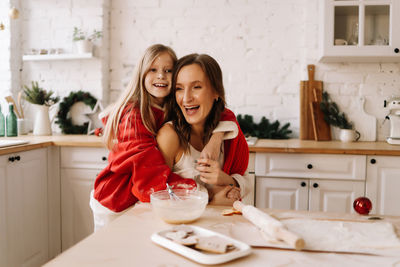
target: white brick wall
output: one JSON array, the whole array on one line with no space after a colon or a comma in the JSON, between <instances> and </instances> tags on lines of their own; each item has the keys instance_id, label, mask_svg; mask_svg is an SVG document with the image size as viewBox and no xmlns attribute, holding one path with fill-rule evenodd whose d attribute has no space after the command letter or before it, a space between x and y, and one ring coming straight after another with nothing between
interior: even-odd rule
<instances>
[{"instance_id":1,"label":"white brick wall","mask_svg":"<svg viewBox=\"0 0 400 267\"><path fill-rule=\"evenodd\" d=\"M133 67L145 48L154 43L162 43L172 46L180 57L193 52L208 53L217 59L223 70L228 105L238 114L252 114L257 122L263 115L272 120L278 119L283 123L290 122L294 135L298 137L299 117L299 81L307 79L306 64L316 64L316 79L324 81L324 88L356 124L362 124L358 100L362 96L366 98L365 110L378 118L378 138L383 141L389 130L388 122L381 126L387 112L383 107L383 100L393 94L400 95L400 63L377 64L331 63L317 63L318 47L318 5L321 0L137 0L72 0L58 1L40 0L34 1L22 0L22 50L33 48L61 47L68 51L74 50L71 38L73 25L89 29L102 29L105 35L97 52L98 59L88 61L54 62L24 62L21 83L25 84L32 80L39 80L63 96L71 90L85 90L106 101L115 99L131 78ZM8 74L0 74L0 85L6 85L11 82ZM0 8L0 20L5 13ZM0 58L6 57L5 53L0 51ZM0 62L0 69L8 68ZM5 32L0 32L0 39Z\"/></svg>"}]
</instances>

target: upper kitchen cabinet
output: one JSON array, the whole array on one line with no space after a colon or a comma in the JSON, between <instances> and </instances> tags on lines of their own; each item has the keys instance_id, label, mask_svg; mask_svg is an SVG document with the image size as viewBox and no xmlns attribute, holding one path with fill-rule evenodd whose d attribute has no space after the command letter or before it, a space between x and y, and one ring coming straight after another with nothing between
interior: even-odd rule
<instances>
[{"instance_id":1,"label":"upper kitchen cabinet","mask_svg":"<svg viewBox=\"0 0 400 267\"><path fill-rule=\"evenodd\" d=\"M396 62L400 61L400 31L396 30L396 25L400 25L400 1L396 0L323 0L320 12L320 37L319 48L320 52L319 59L320 62Z\"/></svg>"}]
</instances>

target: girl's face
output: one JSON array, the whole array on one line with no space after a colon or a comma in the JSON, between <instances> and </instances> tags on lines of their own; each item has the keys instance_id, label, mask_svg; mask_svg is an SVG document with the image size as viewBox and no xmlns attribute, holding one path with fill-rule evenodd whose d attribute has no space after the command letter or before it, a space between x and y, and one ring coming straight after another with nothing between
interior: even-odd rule
<instances>
[{"instance_id":1,"label":"girl's face","mask_svg":"<svg viewBox=\"0 0 400 267\"><path fill-rule=\"evenodd\" d=\"M155 58L146 74L144 83L146 91L151 95L152 102L161 106L164 104L164 98L170 93L171 87L173 63L173 59L171 57L168 52L163 52Z\"/></svg>"},{"instance_id":2,"label":"girl's face","mask_svg":"<svg viewBox=\"0 0 400 267\"><path fill-rule=\"evenodd\" d=\"M187 122L192 125L204 126L205 121L213 106L214 100L218 99L218 95L212 87L208 78L198 64L191 64L181 68L177 76L176 89L175 98Z\"/></svg>"}]
</instances>

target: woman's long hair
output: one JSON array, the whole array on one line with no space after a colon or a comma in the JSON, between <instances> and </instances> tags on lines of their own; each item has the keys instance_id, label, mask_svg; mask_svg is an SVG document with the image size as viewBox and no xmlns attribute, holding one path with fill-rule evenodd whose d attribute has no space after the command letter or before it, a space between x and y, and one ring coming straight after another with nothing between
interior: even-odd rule
<instances>
[{"instance_id":1,"label":"woman's long hair","mask_svg":"<svg viewBox=\"0 0 400 267\"><path fill-rule=\"evenodd\" d=\"M129 84L121 94L116 102L107 107L104 111L102 115L108 118L105 127L103 135L103 141L107 148L111 150L118 139L119 124L124 110L128 103L133 103L134 107L140 108L140 112L143 123L147 130L156 136L157 128L153 113L151 109L151 96L147 91L145 87L145 77L153 61L162 53L167 52L171 57L175 65L177 58L175 52L169 47L158 43L147 48L135 67L133 76Z\"/></svg>"},{"instance_id":2,"label":"woman's long hair","mask_svg":"<svg viewBox=\"0 0 400 267\"><path fill-rule=\"evenodd\" d=\"M172 91L167 100L167 112L166 121L172 121L180 140L180 145L185 149L183 150L188 151L191 131L191 125L186 120L181 110L176 101L176 97L175 97L177 77L181 69L185 66L196 64L200 66L208 79L213 89L219 95L218 100L214 101L212 108L206 119L204 130L203 144L206 144L211 136L213 131L219 123L221 114L225 107L225 93L221 68L215 59L208 55L204 54L190 54L179 59L174 69L174 72L172 78Z\"/></svg>"}]
</instances>

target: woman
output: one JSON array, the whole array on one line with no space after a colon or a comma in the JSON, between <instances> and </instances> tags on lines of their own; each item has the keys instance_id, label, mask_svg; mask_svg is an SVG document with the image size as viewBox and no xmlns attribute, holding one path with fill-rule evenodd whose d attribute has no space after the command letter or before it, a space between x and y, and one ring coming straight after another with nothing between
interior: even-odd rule
<instances>
[{"instance_id":1,"label":"woman","mask_svg":"<svg viewBox=\"0 0 400 267\"><path fill-rule=\"evenodd\" d=\"M203 54L190 54L178 60L172 79L172 92L167 102L169 106L167 116L167 123L160 129L157 135L158 146L164 157L168 166L170 166L175 173L195 179L198 187L208 190L211 204L230 205L236 200L244 197L249 190L248 181L244 175L247 168L249 155L248 148L245 138L240 129L237 137L233 139L224 141L220 160L198 158L200 152L210 138L212 132L219 122L221 113L225 110L225 95L221 70L217 62L210 56Z\"/></svg>"}]
</instances>

